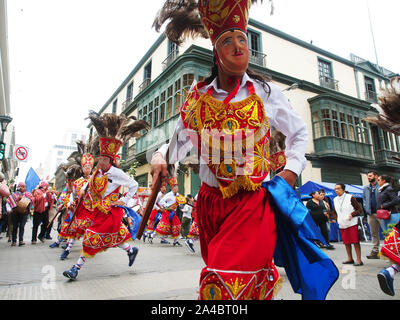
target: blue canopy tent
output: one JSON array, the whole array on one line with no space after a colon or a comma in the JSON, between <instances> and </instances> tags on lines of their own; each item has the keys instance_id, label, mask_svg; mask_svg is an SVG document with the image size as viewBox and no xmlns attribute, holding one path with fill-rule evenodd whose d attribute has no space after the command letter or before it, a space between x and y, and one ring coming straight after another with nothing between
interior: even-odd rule
<instances>
[{"instance_id":1,"label":"blue canopy tent","mask_svg":"<svg viewBox=\"0 0 400 320\"><path fill-rule=\"evenodd\" d=\"M300 193L301 200L306 200L311 199L310 193L317 190L324 189L326 193L326 196L332 200L336 195L334 188L336 184L335 183L319 182L315 182L309 181L298 189ZM362 199L363 193L363 188L360 186L348 184L345 184L346 190L349 194L353 195L356 199Z\"/></svg>"},{"instance_id":2,"label":"blue canopy tent","mask_svg":"<svg viewBox=\"0 0 400 320\"><path fill-rule=\"evenodd\" d=\"M302 201L311 199L310 193L314 191L318 191L322 189L325 190L326 197L330 198L330 205L333 206L333 200L336 196L334 189L335 183L322 182L318 182L308 181L308 182L299 188L298 187L298 192ZM345 188L346 192L352 195L357 199L361 199L362 201L363 195L363 187L361 186L349 184L345 184ZM338 225L337 223L330 223L330 241L336 241L341 240L341 237ZM366 238L366 231L363 224L362 224L364 236Z\"/></svg>"}]
</instances>

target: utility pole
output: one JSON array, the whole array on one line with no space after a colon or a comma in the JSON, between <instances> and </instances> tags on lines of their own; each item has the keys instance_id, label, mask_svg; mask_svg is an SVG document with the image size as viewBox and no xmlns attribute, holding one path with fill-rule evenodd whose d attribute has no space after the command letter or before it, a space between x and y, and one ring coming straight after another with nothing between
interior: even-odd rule
<instances>
[{"instance_id":1,"label":"utility pole","mask_svg":"<svg viewBox=\"0 0 400 320\"><path fill-rule=\"evenodd\" d=\"M366 0L368 10L369 18L370 25L371 31L373 42L375 52L376 62L377 66L379 66L379 63L378 58L376 45L375 40L373 27L371 15L369 3L369 0Z\"/></svg>"}]
</instances>

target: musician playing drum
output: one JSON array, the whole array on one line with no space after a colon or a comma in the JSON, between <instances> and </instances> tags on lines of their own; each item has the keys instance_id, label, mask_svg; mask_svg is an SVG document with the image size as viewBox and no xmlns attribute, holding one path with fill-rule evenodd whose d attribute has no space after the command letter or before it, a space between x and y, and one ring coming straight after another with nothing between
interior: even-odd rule
<instances>
[{"instance_id":1,"label":"musician playing drum","mask_svg":"<svg viewBox=\"0 0 400 320\"><path fill-rule=\"evenodd\" d=\"M7 198L7 203L6 205L7 211L11 216L13 226L12 233L12 242L11 246L16 246L17 238L17 232L19 229L19 246L25 245L25 242L23 240L24 233L24 229L27 219L28 215L30 212L32 204L32 196L30 192L26 192L26 187L25 183L21 182L17 185L16 191Z\"/></svg>"}]
</instances>

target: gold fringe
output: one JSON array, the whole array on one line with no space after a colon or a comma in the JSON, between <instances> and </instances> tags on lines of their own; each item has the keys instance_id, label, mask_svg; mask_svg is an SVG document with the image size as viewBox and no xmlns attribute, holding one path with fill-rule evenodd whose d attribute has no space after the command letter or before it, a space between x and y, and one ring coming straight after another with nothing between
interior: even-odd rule
<instances>
[{"instance_id":1,"label":"gold fringe","mask_svg":"<svg viewBox=\"0 0 400 320\"><path fill-rule=\"evenodd\" d=\"M284 281L279 275L279 277L275 284L274 283L273 292L273 297L276 297L279 292L282 288L282 285Z\"/></svg>"},{"instance_id":2,"label":"gold fringe","mask_svg":"<svg viewBox=\"0 0 400 320\"><path fill-rule=\"evenodd\" d=\"M397 263L391 259L383 254L381 253L383 252L379 252L378 255L379 258L385 261L387 261L392 264Z\"/></svg>"},{"instance_id":3,"label":"gold fringe","mask_svg":"<svg viewBox=\"0 0 400 320\"><path fill-rule=\"evenodd\" d=\"M123 242L114 247L105 247L101 249L93 255L91 255L87 253L84 252L82 248L80 255L90 259L94 258L95 256L96 255L105 251L111 248L114 248L122 244L128 242L132 242L133 244L134 240L131 238Z\"/></svg>"},{"instance_id":4,"label":"gold fringe","mask_svg":"<svg viewBox=\"0 0 400 320\"><path fill-rule=\"evenodd\" d=\"M260 189L261 187L261 183L257 183L257 184L251 181L249 177L245 176L240 176L227 187L223 188L225 187L220 186L220 190L224 199L233 197L235 195L242 189L246 191L256 191Z\"/></svg>"}]
</instances>

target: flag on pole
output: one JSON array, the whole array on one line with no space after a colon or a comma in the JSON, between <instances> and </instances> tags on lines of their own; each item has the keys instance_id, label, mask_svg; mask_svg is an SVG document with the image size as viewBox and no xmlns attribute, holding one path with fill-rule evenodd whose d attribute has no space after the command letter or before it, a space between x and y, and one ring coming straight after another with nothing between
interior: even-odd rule
<instances>
[{"instance_id":1,"label":"flag on pole","mask_svg":"<svg viewBox=\"0 0 400 320\"><path fill-rule=\"evenodd\" d=\"M31 168L30 168L27 174L25 181L26 187L26 191L32 193L33 189L34 190L41 180L35 171Z\"/></svg>"}]
</instances>

